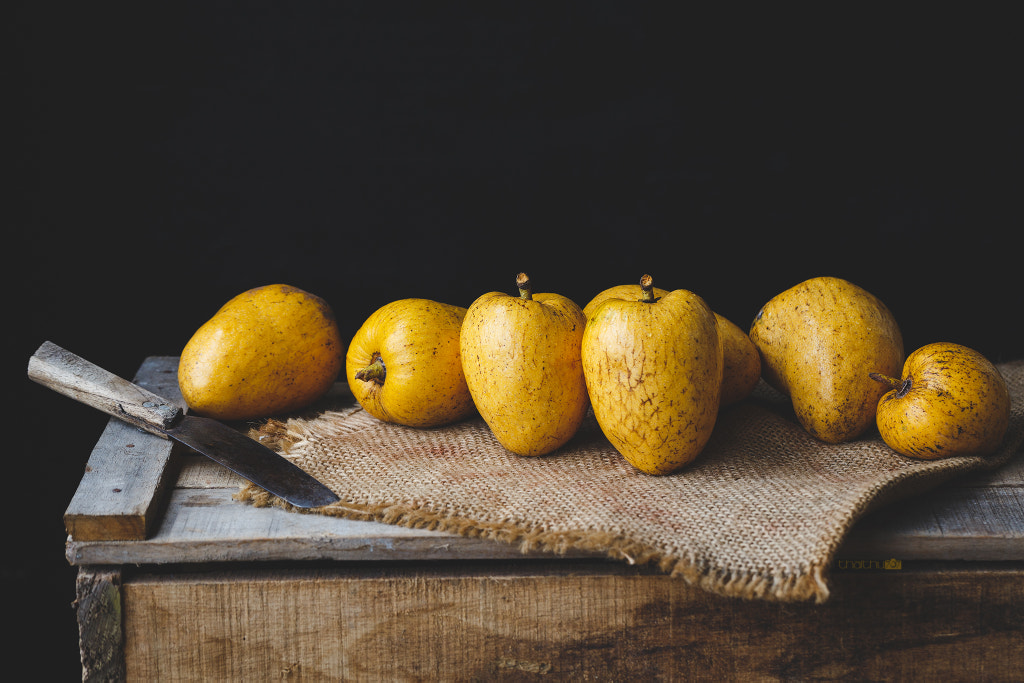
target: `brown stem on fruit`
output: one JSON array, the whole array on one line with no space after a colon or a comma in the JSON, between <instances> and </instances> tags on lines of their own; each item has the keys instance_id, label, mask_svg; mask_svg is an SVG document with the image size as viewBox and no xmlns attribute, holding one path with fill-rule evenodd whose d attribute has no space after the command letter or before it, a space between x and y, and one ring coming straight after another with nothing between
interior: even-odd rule
<instances>
[{"instance_id":1,"label":"brown stem on fruit","mask_svg":"<svg viewBox=\"0 0 1024 683\"><path fill-rule=\"evenodd\" d=\"M644 274L640 280L640 284L642 291L642 298L639 300L646 303L654 303L659 299L654 294L653 278L648 274Z\"/></svg>"},{"instance_id":2,"label":"brown stem on fruit","mask_svg":"<svg viewBox=\"0 0 1024 683\"><path fill-rule=\"evenodd\" d=\"M520 272L516 278L516 284L519 290L519 297L523 299L530 300L532 299L532 286L529 277L526 273Z\"/></svg>"},{"instance_id":3,"label":"brown stem on fruit","mask_svg":"<svg viewBox=\"0 0 1024 683\"><path fill-rule=\"evenodd\" d=\"M354 377L359 380L376 382L379 385L383 385L386 377L386 368L384 363L379 354L375 353L372 358L372 362L369 365L355 373Z\"/></svg>"},{"instance_id":4,"label":"brown stem on fruit","mask_svg":"<svg viewBox=\"0 0 1024 683\"><path fill-rule=\"evenodd\" d=\"M879 373L869 373L869 377L874 380L890 386L890 388L896 390L896 398L902 398L909 392L912 387L912 379L909 377L903 380L896 379Z\"/></svg>"}]
</instances>

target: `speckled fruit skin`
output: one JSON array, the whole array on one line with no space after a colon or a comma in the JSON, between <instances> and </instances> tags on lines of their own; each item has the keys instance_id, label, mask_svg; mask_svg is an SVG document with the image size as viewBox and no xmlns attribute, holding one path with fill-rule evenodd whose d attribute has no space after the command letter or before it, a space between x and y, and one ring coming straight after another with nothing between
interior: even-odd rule
<instances>
[{"instance_id":1,"label":"speckled fruit skin","mask_svg":"<svg viewBox=\"0 0 1024 683\"><path fill-rule=\"evenodd\" d=\"M797 419L809 434L825 443L839 443L856 439L874 424L877 402L886 389L868 376L871 371L893 376L900 371L904 358L902 335L893 315L879 299L859 286L836 277L817 277L805 281L777 295L761 308L748 334L761 356L761 373L767 383L790 397Z\"/></svg>"},{"instance_id":2,"label":"speckled fruit skin","mask_svg":"<svg viewBox=\"0 0 1024 683\"><path fill-rule=\"evenodd\" d=\"M583 311L587 321L591 319L599 306L609 299L616 299L628 301L639 301L645 296L641 284L624 284L607 288L596 295L584 306ZM669 290L653 287L652 295L659 299L668 294Z\"/></svg>"},{"instance_id":3,"label":"speckled fruit skin","mask_svg":"<svg viewBox=\"0 0 1024 683\"><path fill-rule=\"evenodd\" d=\"M251 289L232 298L195 332L182 351L178 371L178 382L183 397L192 412L222 420L244 420L279 415L306 407L325 393L333 384L342 367L344 350L333 311L322 298L288 285L274 284Z\"/></svg>"},{"instance_id":4,"label":"speckled fruit skin","mask_svg":"<svg viewBox=\"0 0 1024 683\"><path fill-rule=\"evenodd\" d=\"M722 408L732 405L748 397L753 391L761 377L761 362L759 353L747 333L731 321L716 313L719 333L723 346L723 378L720 404Z\"/></svg>"},{"instance_id":5,"label":"speckled fruit skin","mask_svg":"<svg viewBox=\"0 0 1024 683\"><path fill-rule=\"evenodd\" d=\"M720 338L723 345L724 363L720 405L723 408L738 402L749 396L761 377L761 363L760 356L746 332L728 319L716 313ZM642 287L638 284L616 285L599 293L584 307L583 311L588 320L601 304L609 299L638 300L642 297ZM665 296L670 291L653 287L653 295L658 298Z\"/></svg>"},{"instance_id":6,"label":"speckled fruit skin","mask_svg":"<svg viewBox=\"0 0 1024 683\"><path fill-rule=\"evenodd\" d=\"M594 310L584 333L582 352L584 372L595 416L604 434L624 458L639 471L654 475L666 475L678 470L696 459L710 437L717 417L722 382L723 352L715 314L699 296L686 290L676 290L660 296L655 302L640 301L631 296L625 299L610 298Z\"/></svg>"},{"instance_id":7,"label":"speckled fruit skin","mask_svg":"<svg viewBox=\"0 0 1024 683\"><path fill-rule=\"evenodd\" d=\"M903 455L928 460L961 455L986 455L996 450L1005 437L1010 421L1010 398L1007 385L996 367L977 351L955 343L939 342L920 347L909 356L904 366L899 387L884 394L877 405L877 426L884 441L892 448Z\"/></svg>"},{"instance_id":8,"label":"speckled fruit skin","mask_svg":"<svg viewBox=\"0 0 1024 683\"><path fill-rule=\"evenodd\" d=\"M346 378L353 395L366 411L382 421L420 428L436 427L463 419L473 412L474 407L462 370L460 351L460 330L467 309L425 299L409 298L388 303L371 314L353 337L346 356ZM385 369L385 376L378 379L357 379L356 374L379 358Z\"/></svg>"},{"instance_id":9,"label":"speckled fruit skin","mask_svg":"<svg viewBox=\"0 0 1024 683\"><path fill-rule=\"evenodd\" d=\"M580 351L585 319L579 306L567 297L552 293L538 293L527 299L498 292L490 292L479 297L470 306L463 323L460 342L463 367L468 386L476 407L498 441L511 452L525 456L538 456L550 453L566 443L577 432L590 405L581 366Z\"/></svg>"}]
</instances>

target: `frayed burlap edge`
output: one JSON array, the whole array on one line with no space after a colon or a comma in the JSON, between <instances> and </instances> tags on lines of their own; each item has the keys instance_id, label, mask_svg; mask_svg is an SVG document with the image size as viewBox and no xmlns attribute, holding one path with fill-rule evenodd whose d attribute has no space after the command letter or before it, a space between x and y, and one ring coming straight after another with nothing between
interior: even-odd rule
<instances>
[{"instance_id":1,"label":"frayed burlap edge","mask_svg":"<svg viewBox=\"0 0 1024 683\"><path fill-rule=\"evenodd\" d=\"M439 531L515 545L524 553L539 551L563 555L570 551L603 553L610 559L623 560L632 565L650 565L671 576L681 578L689 584L725 597L792 602L813 600L818 603L826 602L830 593L825 579L827 563L809 565L804 573L785 576L765 576L747 572L725 571L703 566L689 559L677 557L643 543L606 532L596 531L550 531L496 524L438 514L405 504L362 505L342 502L311 509L299 508L253 484L247 482L233 498L257 507L277 507L295 512L332 516L361 521L372 521L410 528ZM302 446L307 434L296 423L272 419L249 434L288 458L289 450Z\"/></svg>"},{"instance_id":2,"label":"frayed burlap edge","mask_svg":"<svg viewBox=\"0 0 1024 683\"><path fill-rule=\"evenodd\" d=\"M247 484L235 495L235 499L260 507L274 506L297 512L327 515L362 521L374 521L410 528L431 530L457 534L466 537L481 538L518 546L521 552L541 551L562 555L569 551L604 552L609 559L623 560L633 565L652 565L674 577L681 577L690 584L727 597L784 601L802 601L813 599L820 604L830 597L822 566L810 566L808 573L784 577L772 577L704 569L684 559L674 557L641 543L603 532L552 532L483 523L478 521L435 514L415 507L400 504L369 506L340 503L313 509L297 508L254 484Z\"/></svg>"}]
</instances>

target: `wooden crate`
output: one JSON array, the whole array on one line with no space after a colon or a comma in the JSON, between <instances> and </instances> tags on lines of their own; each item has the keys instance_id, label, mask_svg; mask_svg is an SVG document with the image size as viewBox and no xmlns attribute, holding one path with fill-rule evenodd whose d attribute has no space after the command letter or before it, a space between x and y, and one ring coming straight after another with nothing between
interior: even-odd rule
<instances>
[{"instance_id":1,"label":"wooden crate","mask_svg":"<svg viewBox=\"0 0 1024 683\"><path fill-rule=\"evenodd\" d=\"M798 679L1021 680L1024 643L1024 459L1018 457L998 471L969 477L881 510L858 522L830 571L832 597L825 605L768 603L718 597L654 570L583 553L523 555L513 546L442 533L246 506L231 500L242 480L214 463L112 419L99 440L66 515L68 561L79 568L78 611L85 680L533 680L787 680ZM135 380L169 399L177 397L176 358L147 358Z\"/></svg>"}]
</instances>

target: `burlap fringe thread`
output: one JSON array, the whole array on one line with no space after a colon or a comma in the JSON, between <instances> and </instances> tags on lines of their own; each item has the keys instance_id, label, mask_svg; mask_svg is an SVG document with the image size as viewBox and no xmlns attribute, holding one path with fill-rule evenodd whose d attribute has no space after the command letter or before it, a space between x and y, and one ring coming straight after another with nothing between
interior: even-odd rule
<instances>
[{"instance_id":1,"label":"burlap fringe thread","mask_svg":"<svg viewBox=\"0 0 1024 683\"><path fill-rule=\"evenodd\" d=\"M294 512L320 514L362 521L375 521L410 528L433 530L516 545L525 553L537 550L559 554L572 550L603 552L611 559L623 560L632 565L653 565L673 577L680 577L690 584L726 597L794 602L812 600L821 604L829 598L829 589L824 578L824 566L810 565L805 573L783 577L770 577L744 572L725 572L701 567L693 561L671 556L643 544L605 532L540 531L485 523L473 520L435 514L410 505L363 505L341 502L312 510L295 507L254 484L246 484L233 498L257 507L275 506ZM286 457L289 450L302 444L307 436L296 424L270 419L251 435Z\"/></svg>"}]
</instances>

